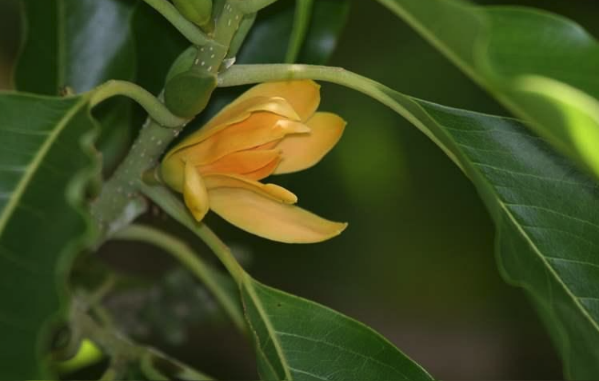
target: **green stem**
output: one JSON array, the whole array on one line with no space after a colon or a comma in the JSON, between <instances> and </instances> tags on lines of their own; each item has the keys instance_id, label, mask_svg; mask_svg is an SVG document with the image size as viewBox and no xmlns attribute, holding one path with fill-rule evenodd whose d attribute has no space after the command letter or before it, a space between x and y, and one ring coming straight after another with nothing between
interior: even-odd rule
<instances>
[{"instance_id":1,"label":"green stem","mask_svg":"<svg viewBox=\"0 0 599 381\"><path fill-rule=\"evenodd\" d=\"M296 0L296 8L295 10L293 27L289 45L286 55L285 62L288 63L292 63L296 61L298 57L306 36L310 22L314 0Z\"/></svg>"},{"instance_id":2,"label":"green stem","mask_svg":"<svg viewBox=\"0 0 599 381\"><path fill-rule=\"evenodd\" d=\"M131 82L118 80L110 80L90 92L90 106L94 107L105 100L115 96L125 96L131 98L145 109L149 116L161 125L167 127L175 128L184 124L188 121L171 113L165 105L161 102L152 94L143 88Z\"/></svg>"},{"instance_id":3,"label":"green stem","mask_svg":"<svg viewBox=\"0 0 599 381\"><path fill-rule=\"evenodd\" d=\"M126 158L112 176L104 185L99 197L92 203L91 208L92 214L101 231L101 240L98 244L112 234L128 224L145 211L146 205L145 200L139 192L144 172L157 165L161 156L170 143L175 139L184 127L184 123L172 129L163 128L160 123L152 119L148 119ZM243 18L243 13L227 3L217 22L213 40L202 40L206 45L200 48L195 63L204 69L216 74L220 69L223 61L227 55L228 47L236 33ZM145 0L151 5L169 15L177 10L165 0ZM187 25L183 23L177 25Z\"/></svg>"},{"instance_id":4,"label":"green stem","mask_svg":"<svg viewBox=\"0 0 599 381\"><path fill-rule=\"evenodd\" d=\"M276 2L278 0L229 0L230 4L236 7L242 12L246 14L254 13Z\"/></svg>"},{"instance_id":5,"label":"green stem","mask_svg":"<svg viewBox=\"0 0 599 381\"><path fill-rule=\"evenodd\" d=\"M265 64L263 65L236 65L218 76L218 87L224 87L237 86L265 82L310 79L333 83L350 88L369 96L392 109L415 126L437 145L461 168L461 164L452 151L420 120L401 104L407 102L414 103L413 99L368 78L338 67L295 64Z\"/></svg>"},{"instance_id":6,"label":"green stem","mask_svg":"<svg viewBox=\"0 0 599 381\"><path fill-rule=\"evenodd\" d=\"M195 232L207 245L215 254L227 269L238 284L242 284L245 272L243 270L227 245L204 223L201 223L195 230Z\"/></svg>"},{"instance_id":7,"label":"green stem","mask_svg":"<svg viewBox=\"0 0 599 381\"><path fill-rule=\"evenodd\" d=\"M212 293L220 304L230 317L235 325L241 332L245 332L245 322L240 310L219 283L217 279L213 276L213 270L186 244L177 238L161 231L147 226L137 225L134 224L119 232L113 237L115 239L139 241L149 243L161 248L175 258L197 277Z\"/></svg>"},{"instance_id":8,"label":"green stem","mask_svg":"<svg viewBox=\"0 0 599 381\"><path fill-rule=\"evenodd\" d=\"M111 358L111 362L110 366L105 373L102 379L110 380L123 378L129 366L136 365L141 362L148 356L159 358L191 373L201 376L201 379L210 380L211 378L192 368L154 349L147 347L138 345L128 340L122 335L108 327L103 327L82 310L75 309L73 316L73 322L81 331L83 336L86 337L104 350Z\"/></svg>"},{"instance_id":9,"label":"green stem","mask_svg":"<svg viewBox=\"0 0 599 381\"><path fill-rule=\"evenodd\" d=\"M170 190L163 186L151 186L143 184L141 189L144 194L159 206L168 214L184 226L200 237L215 254L233 278L239 285L244 281L244 271L230 250L205 223L196 221L185 206L182 203L179 197L175 196Z\"/></svg>"},{"instance_id":10,"label":"green stem","mask_svg":"<svg viewBox=\"0 0 599 381\"><path fill-rule=\"evenodd\" d=\"M164 16L182 35L194 45L201 46L213 41L196 26L179 13L177 9L172 4L166 0L143 0L149 5Z\"/></svg>"},{"instance_id":11,"label":"green stem","mask_svg":"<svg viewBox=\"0 0 599 381\"><path fill-rule=\"evenodd\" d=\"M136 140L127 156L112 176L103 186L100 195L91 205L91 212L102 233L102 240L127 225L146 210L147 204L139 192L139 188L144 172L156 165L159 158L170 143L178 134L183 127L171 129L165 128L155 121L149 119L142 128Z\"/></svg>"}]
</instances>

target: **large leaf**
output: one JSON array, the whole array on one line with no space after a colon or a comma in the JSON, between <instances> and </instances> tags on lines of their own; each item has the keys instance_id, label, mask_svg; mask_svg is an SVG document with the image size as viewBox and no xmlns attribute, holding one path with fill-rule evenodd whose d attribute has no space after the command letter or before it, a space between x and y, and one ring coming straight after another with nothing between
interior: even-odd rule
<instances>
[{"instance_id":1,"label":"large leaf","mask_svg":"<svg viewBox=\"0 0 599 381\"><path fill-rule=\"evenodd\" d=\"M345 380L349 379L384 380L412 379L417 380L431 380L427 373L376 332L362 324L339 313L310 301L274 289L258 283L238 266L236 273L245 313L256 347L259 372L264 380ZM206 233L206 227L194 219L180 199L167 189L161 186L145 186L142 192L172 217L195 233L201 236Z\"/></svg>"},{"instance_id":2,"label":"large leaf","mask_svg":"<svg viewBox=\"0 0 599 381\"><path fill-rule=\"evenodd\" d=\"M563 358L566 375L579 379L593 379L599 376L599 268L599 186L570 161L558 154L542 139L534 135L521 123L515 120L453 109L410 98L370 82L365 89L406 117L430 136L464 171L475 184L493 217L497 227L497 253L502 273L512 283L525 288L532 296L549 326Z\"/></svg>"},{"instance_id":3,"label":"large leaf","mask_svg":"<svg viewBox=\"0 0 599 381\"><path fill-rule=\"evenodd\" d=\"M20 0L23 5L25 20L24 41L15 71L14 79L17 90L48 95L57 95L64 86L70 87L77 93L85 92L110 79L133 80L136 69L136 61L131 36L129 32L129 22L133 2L128 0ZM95 116L104 127L98 145L104 155L105 163L108 168L113 167L126 149L131 137L131 102L124 99L115 99L95 110Z\"/></svg>"},{"instance_id":4,"label":"large leaf","mask_svg":"<svg viewBox=\"0 0 599 381\"><path fill-rule=\"evenodd\" d=\"M599 80L597 74L599 66L599 43L576 23L554 14L528 8L475 6L459 1L435 0L378 0L407 21L430 42L517 115L531 123L537 133L545 137L560 150L574 158L599 176L599 111Z\"/></svg>"},{"instance_id":5,"label":"large leaf","mask_svg":"<svg viewBox=\"0 0 599 381\"><path fill-rule=\"evenodd\" d=\"M449 108L409 97L371 80L338 68L304 65L247 65L232 69L219 78L223 86L247 84L250 78L255 81L285 78L325 80L353 88L378 100L406 118L430 138L457 164L474 183L487 206L497 226L496 244L499 263L504 276L512 283L527 289L539 308L562 355L566 376L579 379L599 379L599 185L585 172L581 172L574 163L554 151L550 145L527 129L525 125L514 119L504 118Z\"/></svg>"},{"instance_id":6,"label":"large leaf","mask_svg":"<svg viewBox=\"0 0 599 381\"><path fill-rule=\"evenodd\" d=\"M129 20L131 9L131 1L121 0L21 0L24 6L25 26L23 47L15 71L15 85L18 90L49 95L57 95L63 86L69 86L77 92L85 92L110 79L132 79L135 71L135 62L129 30Z\"/></svg>"},{"instance_id":7,"label":"large leaf","mask_svg":"<svg viewBox=\"0 0 599 381\"><path fill-rule=\"evenodd\" d=\"M358 322L321 305L280 291L264 285L245 275L241 290L246 316L254 337L259 371L263 380L433 380L429 375L388 341L370 328Z\"/></svg>"},{"instance_id":8,"label":"large leaf","mask_svg":"<svg viewBox=\"0 0 599 381\"><path fill-rule=\"evenodd\" d=\"M86 189L92 175L97 174L97 156L92 149L92 142L96 132L95 124L89 116L86 99L78 97L56 98L19 94L0 94L0 137L3 147L0 151L0 298L2 305L0 316L0 336L2 340L0 351L0 379L46 379L44 360L50 343L49 322L57 324L64 318L67 301L65 297L66 279L72 258L94 238L89 217L83 206Z\"/></svg>"}]
</instances>

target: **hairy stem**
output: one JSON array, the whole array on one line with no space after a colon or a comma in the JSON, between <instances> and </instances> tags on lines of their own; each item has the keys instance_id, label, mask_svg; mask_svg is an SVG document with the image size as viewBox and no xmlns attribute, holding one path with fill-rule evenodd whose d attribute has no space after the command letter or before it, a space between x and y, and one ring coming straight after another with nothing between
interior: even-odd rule
<instances>
[{"instance_id":1,"label":"hairy stem","mask_svg":"<svg viewBox=\"0 0 599 381\"><path fill-rule=\"evenodd\" d=\"M99 197L91 205L92 214L102 232L101 241L128 224L145 211L145 200L139 192L140 185L144 172L158 164L161 156L170 143L174 140L185 126L184 122L177 126L169 129L165 128L156 120L149 118L145 124L127 156L111 178L104 185ZM217 74L227 54L229 46L243 18L243 14L239 10L227 3L218 19L213 40L202 40L206 45L200 48L195 62L201 69ZM168 14L172 11L177 12L174 7L164 0L145 0L151 5L162 10Z\"/></svg>"},{"instance_id":2,"label":"hairy stem","mask_svg":"<svg viewBox=\"0 0 599 381\"><path fill-rule=\"evenodd\" d=\"M202 32L198 27L181 15L175 7L167 0L143 0L149 5L164 16L183 36L193 44L199 46L206 45L212 40Z\"/></svg>"},{"instance_id":3,"label":"hairy stem","mask_svg":"<svg viewBox=\"0 0 599 381\"><path fill-rule=\"evenodd\" d=\"M197 279L205 285L212 293L221 306L229 316L240 332L245 333L245 323L239 307L236 301L232 300L213 274L214 270L209 267L189 246L180 240L178 238L148 226L136 225L134 224L121 231L114 236L115 239L130 240L145 242L159 247L170 254L195 275Z\"/></svg>"},{"instance_id":4,"label":"hairy stem","mask_svg":"<svg viewBox=\"0 0 599 381\"><path fill-rule=\"evenodd\" d=\"M152 94L143 88L131 82L118 80L110 80L90 92L91 96L90 101L90 106L94 107L105 100L115 96L125 96L132 99L144 108L151 118L161 125L167 127L175 128L184 124L188 121L171 113L162 102L161 102Z\"/></svg>"}]
</instances>

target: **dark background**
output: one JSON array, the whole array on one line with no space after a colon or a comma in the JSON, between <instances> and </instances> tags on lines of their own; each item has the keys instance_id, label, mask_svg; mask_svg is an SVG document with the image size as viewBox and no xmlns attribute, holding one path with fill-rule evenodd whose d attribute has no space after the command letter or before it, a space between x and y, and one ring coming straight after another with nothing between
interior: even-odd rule
<instances>
[{"instance_id":1,"label":"dark background","mask_svg":"<svg viewBox=\"0 0 599 381\"><path fill-rule=\"evenodd\" d=\"M350 222L349 228L339 237L321 244L303 246L278 244L254 237L230 227L214 216L209 216L209 222L243 259L251 274L264 283L327 305L374 327L438 379L558 379L562 377L560 364L554 349L523 292L505 284L498 273L493 252L493 226L474 189L465 176L423 135L389 109L362 95L336 86L324 84L321 109L338 113L349 122L345 135L335 150L318 166L308 171L273 179L298 194L302 206L330 219ZM355 0L345 33L330 63L372 78L404 93L450 106L503 115L507 113L400 20L373 1ZM145 337L148 341L214 375L229 378L255 378L250 346L228 325L219 324L217 319L199 318L188 326L189 338L175 346L159 335ZM105 259L127 271L160 280L173 265L163 253L145 246L111 243L101 250ZM18 20L7 0L0 0L0 89L9 87L9 69L16 51ZM599 32L599 3L586 0L518 1L551 10L576 20L597 36ZM173 223L161 222L174 230ZM504 0L487 3L508 4ZM197 250L207 252L200 244ZM148 220L164 220L147 216Z\"/></svg>"}]
</instances>

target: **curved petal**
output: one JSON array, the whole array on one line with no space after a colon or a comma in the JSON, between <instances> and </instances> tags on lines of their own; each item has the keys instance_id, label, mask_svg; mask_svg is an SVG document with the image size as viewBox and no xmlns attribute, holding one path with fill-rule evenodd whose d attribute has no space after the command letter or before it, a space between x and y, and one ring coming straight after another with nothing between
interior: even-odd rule
<instances>
[{"instance_id":1,"label":"curved petal","mask_svg":"<svg viewBox=\"0 0 599 381\"><path fill-rule=\"evenodd\" d=\"M209 210L209 202L208 193L204 181L194 166L189 163L185 163L185 180L183 188L184 201L194 217L197 221L201 221Z\"/></svg>"},{"instance_id":2,"label":"curved petal","mask_svg":"<svg viewBox=\"0 0 599 381\"><path fill-rule=\"evenodd\" d=\"M343 133L346 123L344 120L335 114L330 113L318 112L307 122L307 126L312 130L307 134L298 134L286 136L277 146L281 153L282 160L274 173L279 174L289 173L299 171L310 167L316 164L337 144Z\"/></svg>"},{"instance_id":3,"label":"curved petal","mask_svg":"<svg viewBox=\"0 0 599 381\"><path fill-rule=\"evenodd\" d=\"M180 155L184 162L191 161L197 166L211 163L231 153L256 147L272 141L278 140L289 134L302 133L306 133L311 130L301 122L292 121L270 113L260 112L253 114L243 122L229 126L225 129L198 144L178 152L175 156Z\"/></svg>"},{"instance_id":4,"label":"curved petal","mask_svg":"<svg viewBox=\"0 0 599 381\"><path fill-rule=\"evenodd\" d=\"M274 161L278 161L280 150L247 150L235 152L225 156L214 162L200 167L199 168L200 173L206 175L212 173L222 173L243 174L253 172L259 170Z\"/></svg>"},{"instance_id":5,"label":"curved petal","mask_svg":"<svg viewBox=\"0 0 599 381\"><path fill-rule=\"evenodd\" d=\"M220 188L238 188L257 193L282 203L293 204L297 202L297 196L288 190L275 184L264 184L254 180L241 176L221 174L205 176L206 186L209 191Z\"/></svg>"},{"instance_id":6,"label":"curved petal","mask_svg":"<svg viewBox=\"0 0 599 381\"><path fill-rule=\"evenodd\" d=\"M168 155L171 155L187 147L197 144L233 124L240 123L249 118L254 112L265 112L296 121L302 120L290 104L284 98L276 97L257 96L240 101L237 100L224 108L201 128L192 134L170 151Z\"/></svg>"},{"instance_id":7,"label":"curved petal","mask_svg":"<svg viewBox=\"0 0 599 381\"><path fill-rule=\"evenodd\" d=\"M243 176L250 179L259 181L272 175L278 166L281 160L280 156L278 156L269 163L263 167L251 172L244 173Z\"/></svg>"},{"instance_id":8,"label":"curved petal","mask_svg":"<svg viewBox=\"0 0 599 381\"><path fill-rule=\"evenodd\" d=\"M218 188L209 190L211 201L211 209L232 224L248 232L271 240L288 243L312 243L324 241L338 235L346 228L348 224L329 221L296 206L281 203L257 193L240 188Z\"/></svg>"},{"instance_id":9,"label":"curved petal","mask_svg":"<svg viewBox=\"0 0 599 381\"><path fill-rule=\"evenodd\" d=\"M320 85L311 80L294 80L296 81L274 82L261 83L253 87L239 97L235 102L241 102L254 97L280 97L285 99L290 104L300 117L302 122L308 120L316 111L320 103Z\"/></svg>"}]
</instances>

